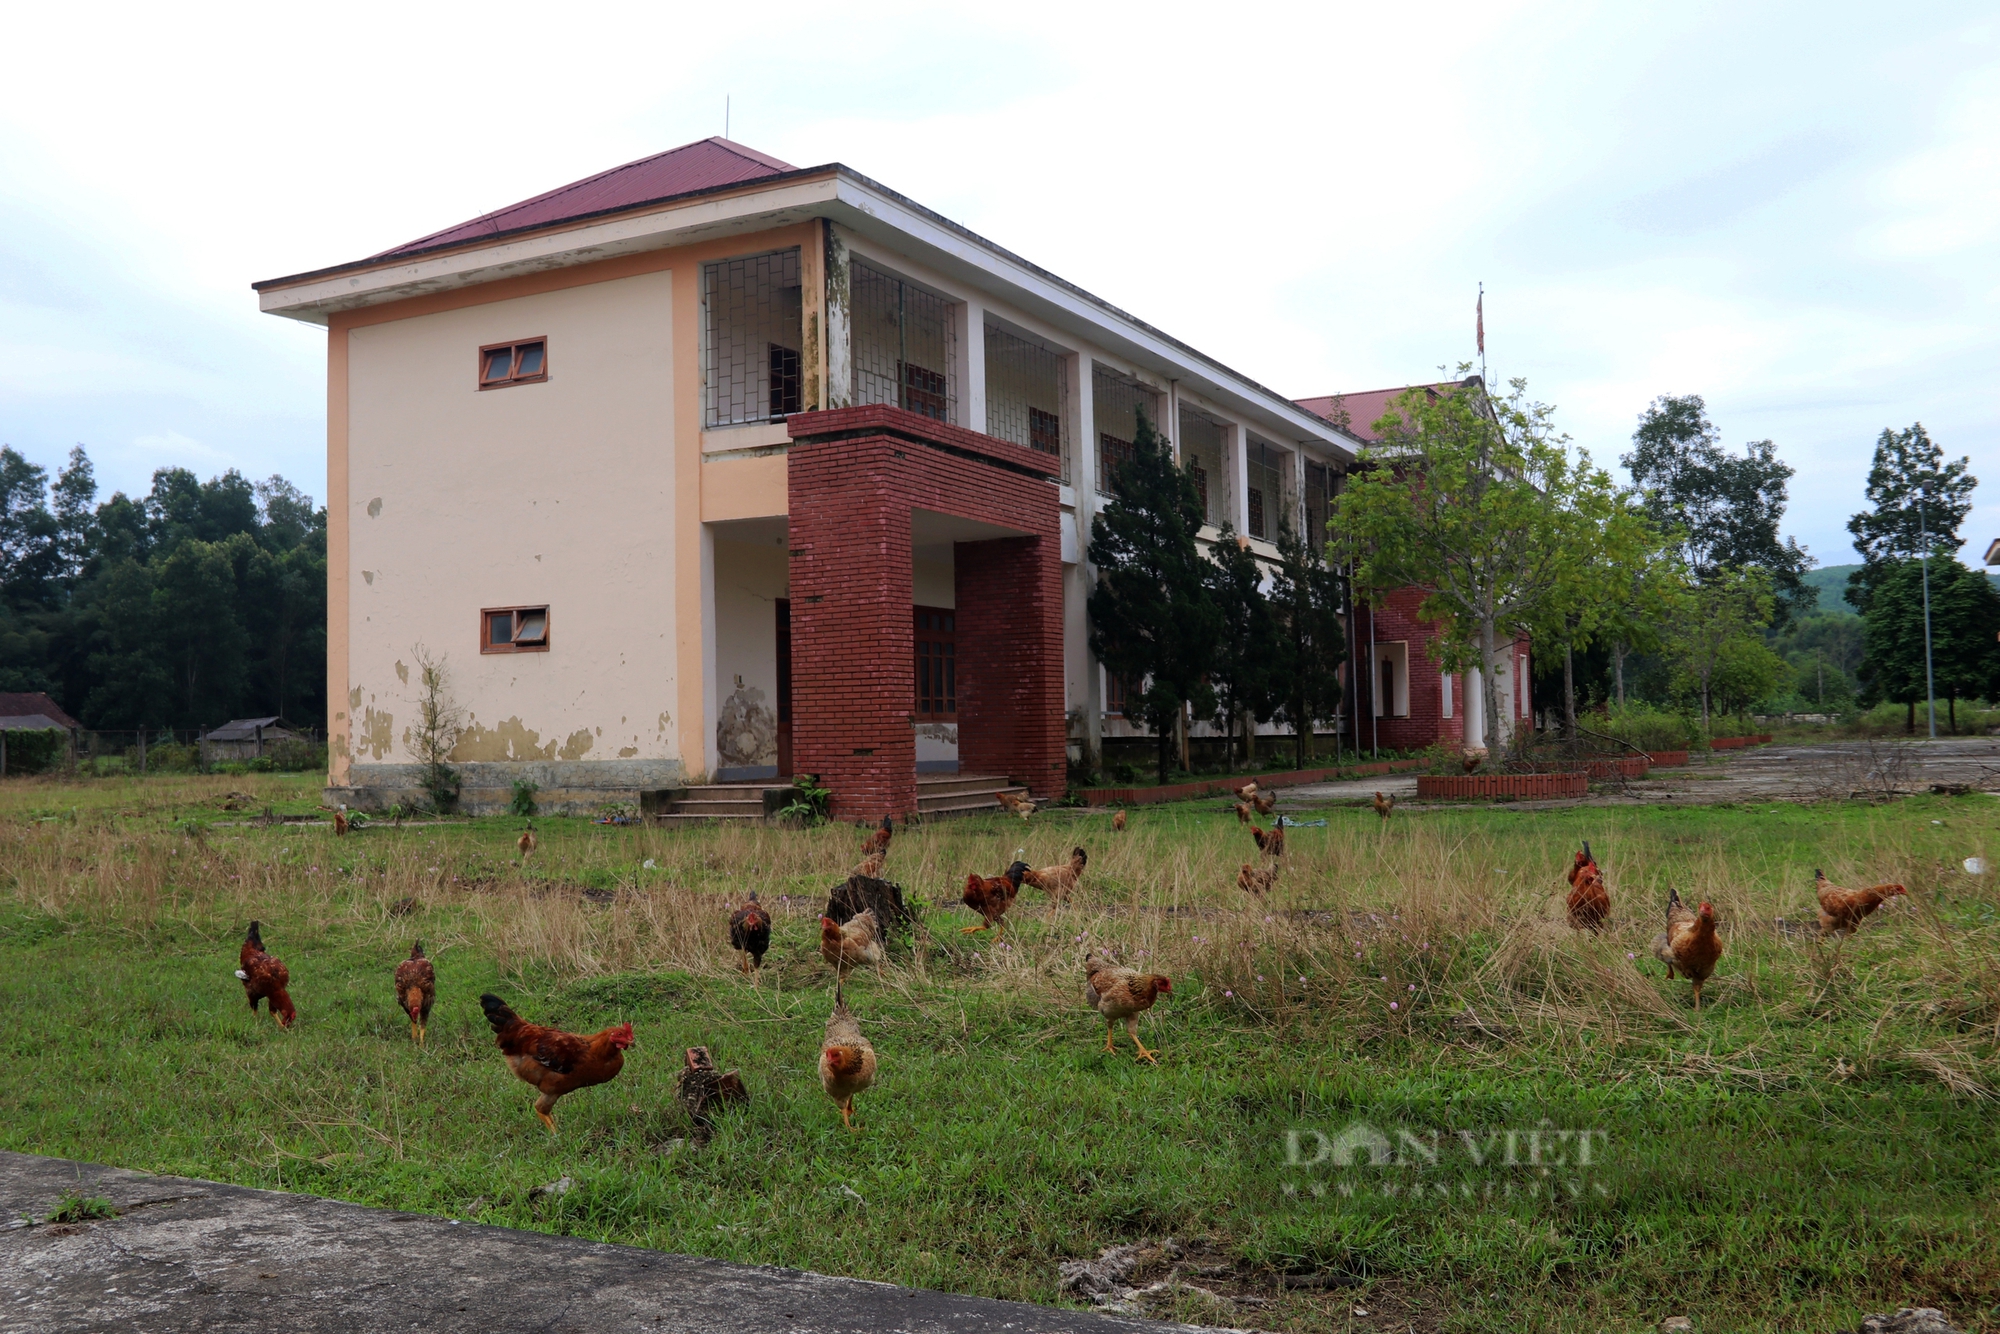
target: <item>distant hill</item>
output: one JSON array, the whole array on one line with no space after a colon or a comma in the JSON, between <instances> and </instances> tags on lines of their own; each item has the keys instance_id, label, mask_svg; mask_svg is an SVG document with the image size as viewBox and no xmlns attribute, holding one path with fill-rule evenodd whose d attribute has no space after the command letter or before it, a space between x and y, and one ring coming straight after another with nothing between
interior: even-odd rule
<instances>
[{"instance_id":1,"label":"distant hill","mask_svg":"<svg viewBox=\"0 0 2000 1334\"><path fill-rule=\"evenodd\" d=\"M1818 591L1817 611L1822 614L1845 615L1856 615L1854 608L1845 599L1848 575L1861 567L1856 563L1820 567L1805 573L1802 582ZM2000 588L2000 574L1989 571L1987 576ZM1973 563L1968 557L1962 554L1961 559Z\"/></svg>"}]
</instances>

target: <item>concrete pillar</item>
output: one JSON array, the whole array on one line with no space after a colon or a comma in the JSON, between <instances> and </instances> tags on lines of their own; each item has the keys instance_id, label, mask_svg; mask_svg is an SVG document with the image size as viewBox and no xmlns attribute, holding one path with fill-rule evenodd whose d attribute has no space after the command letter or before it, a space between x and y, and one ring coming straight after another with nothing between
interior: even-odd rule
<instances>
[{"instance_id":1,"label":"concrete pillar","mask_svg":"<svg viewBox=\"0 0 2000 1334\"><path fill-rule=\"evenodd\" d=\"M1071 479L1075 501L1074 518L1079 559L1067 584L1067 595L1075 604L1066 608L1066 620L1075 635L1079 663L1069 700L1081 709L1087 764L1101 763L1103 698L1100 665L1087 648L1087 597L1096 577L1088 558L1091 523L1099 502L1096 485L1097 435L1095 424L1093 362L1086 353L1068 357L1065 367L1070 386Z\"/></svg>"},{"instance_id":2,"label":"concrete pillar","mask_svg":"<svg viewBox=\"0 0 2000 1334\"><path fill-rule=\"evenodd\" d=\"M1241 425L1232 423L1226 433L1227 458L1224 466L1228 481L1228 491L1226 515L1239 535L1248 534L1249 528L1247 465L1248 439L1247 429Z\"/></svg>"},{"instance_id":3,"label":"concrete pillar","mask_svg":"<svg viewBox=\"0 0 2000 1334\"><path fill-rule=\"evenodd\" d=\"M844 408L852 405L851 267L847 244L839 228L829 221L825 223L824 294L823 298L826 382L823 406L829 409Z\"/></svg>"},{"instance_id":4,"label":"concrete pillar","mask_svg":"<svg viewBox=\"0 0 2000 1334\"><path fill-rule=\"evenodd\" d=\"M988 432L985 379L984 324L984 308L975 300L969 299L953 307L953 317L956 322L957 364L955 368L958 390L960 419L956 424L983 433Z\"/></svg>"},{"instance_id":5,"label":"concrete pillar","mask_svg":"<svg viewBox=\"0 0 2000 1334\"><path fill-rule=\"evenodd\" d=\"M1464 744L1468 747L1481 747L1486 745L1484 720L1485 706L1482 672L1476 668L1468 668L1464 674Z\"/></svg>"},{"instance_id":6,"label":"concrete pillar","mask_svg":"<svg viewBox=\"0 0 2000 1334\"><path fill-rule=\"evenodd\" d=\"M703 768L712 783L720 763L717 739L721 693L719 688L715 582L715 543L713 525L701 524L699 528L699 553L700 623L703 642L699 654L702 674L702 746Z\"/></svg>"}]
</instances>

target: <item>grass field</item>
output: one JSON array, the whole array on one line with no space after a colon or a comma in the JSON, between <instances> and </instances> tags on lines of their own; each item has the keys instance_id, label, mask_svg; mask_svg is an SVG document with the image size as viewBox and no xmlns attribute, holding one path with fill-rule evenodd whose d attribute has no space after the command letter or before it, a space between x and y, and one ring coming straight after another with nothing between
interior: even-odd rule
<instances>
[{"instance_id":1,"label":"grass field","mask_svg":"<svg viewBox=\"0 0 2000 1334\"><path fill-rule=\"evenodd\" d=\"M251 826L217 800L238 789L251 810L311 810L313 779L277 777L0 784L0 1005L6 1020L0 1146L669 1249L1014 1298L1058 1302L1057 1263L1123 1240L1181 1238L1189 1259L1158 1313L1265 1329L1637 1330L1685 1313L1702 1329L1852 1329L1862 1312L1937 1304L1968 1328L2000 1329L2000 893L1961 862L2000 854L2000 803L1986 796L1849 806L1418 812L1383 825L1366 809L1325 810L1328 827L1290 830L1288 867L1269 903L1248 902L1233 880L1255 849L1218 802L1139 810L1122 836L1100 814L959 820L899 832L888 872L928 908L917 938L847 990L882 1060L849 1134L813 1074L831 983L816 954L816 911L858 854L856 829L663 831L538 819L541 849L525 868L513 853L518 819L356 831ZM618 1081L565 1098L552 1139L494 1050L475 998L489 988L533 1019L588 1031L629 1018L639 1038ZM1092 854L1082 892L1065 908L1026 892L1006 939L961 935L955 888L969 869L995 874L1024 843L1034 865L1057 862L1077 842ZM1082 953L1095 945L1173 976L1175 991L1141 1022L1158 1068L1102 1053L1103 1024L1080 1004ZM1728 948L1699 1015L1647 954L1669 884L1715 902ZM753 1100L697 1149L671 1094L683 1047L700 1041L745 1075ZM1912 890L1837 953L1776 921L1811 922L1813 867L1846 884L1898 879ZM288 1033L248 1013L231 970L249 917L290 967L300 1023ZM1561 868L1585 836L1608 872L1614 929L1581 939L1560 925ZM388 980L414 935L428 944L441 980L428 1050L413 1049ZM752 888L781 911L759 986L741 980L725 941L726 907ZM1388 1161L1336 1166L1321 1149L1357 1121L1386 1137ZM529 1192L563 1175L575 1186L559 1199Z\"/></svg>"}]
</instances>

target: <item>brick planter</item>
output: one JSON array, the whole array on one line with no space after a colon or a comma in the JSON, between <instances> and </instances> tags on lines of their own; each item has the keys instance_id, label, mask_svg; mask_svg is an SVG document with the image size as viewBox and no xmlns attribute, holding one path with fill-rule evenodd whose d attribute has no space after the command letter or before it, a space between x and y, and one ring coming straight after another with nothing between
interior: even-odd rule
<instances>
[{"instance_id":1,"label":"brick planter","mask_svg":"<svg viewBox=\"0 0 2000 1334\"><path fill-rule=\"evenodd\" d=\"M1711 739L1710 743L1711 749L1722 750L1742 748L1769 743L1773 738L1771 734L1757 734L1735 737L1720 737Z\"/></svg>"},{"instance_id":2,"label":"brick planter","mask_svg":"<svg viewBox=\"0 0 2000 1334\"><path fill-rule=\"evenodd\" d=\"M1609 759L1586 761L1586 774L1592 780L1635 779L1645 777L1650 763L1648 756L1633 755Z\"/></svg>"},{"instance_id":3,"label":"brick planter","mask_svg":"<svg viewBox=\"0 0 2000 1334\"><path fill-rule=\"evenodd\" d=\"M1684 750L1649 752L1648 758L1654 767L1676 767L1688 765L1690 757L1689 751Z\"/></svg>"},{"instance_id":4,"label":"brick planter","mask_svg":"<svg viewBox=\"0 0 2000 1334\"><path fill-rule=\"evenodd\" d=\"M1582 773L1561 774L1527 774L1425 775L1418 777L1418 799L1466 799L1507 797L1533 800L1584 797L1588 791L1588 776Z\"/></svg>"},{"instance_id":5,"label":"brick planter","mask_svg":"<svg viewBox=\"0 0 2000 1334\"><path fill-rule=\"evenodd\" d=\"M1230 793L1254 778L1260 789L1272 789L1405 771L1420 767L1426 762L1420 758L1327 768L1291 771L1202 780L1163 786L1091 789L1081 793L1085 803L1092 807L1145 805Z\"/></svg>"}]
</instances>

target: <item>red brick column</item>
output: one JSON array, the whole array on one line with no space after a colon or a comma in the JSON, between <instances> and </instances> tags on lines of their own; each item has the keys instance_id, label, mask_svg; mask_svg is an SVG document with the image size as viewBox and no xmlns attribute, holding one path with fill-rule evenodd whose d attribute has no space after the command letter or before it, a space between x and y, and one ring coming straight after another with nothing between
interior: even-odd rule
<instances>
[{"instance_id":1,"label":"red brick column","mask_svg":"<svg viewBox=\"0 0 2000 1334\"><path fill-rule=\"evenodd\" d=\"M1059 797L1066 787L1061 564L1059 539L1052 536L1002 539L956 544L954 561L959 663L958 735L960 772L1003 774L1023 782L1036 797Z\"/></svg>"}]
</instances>

